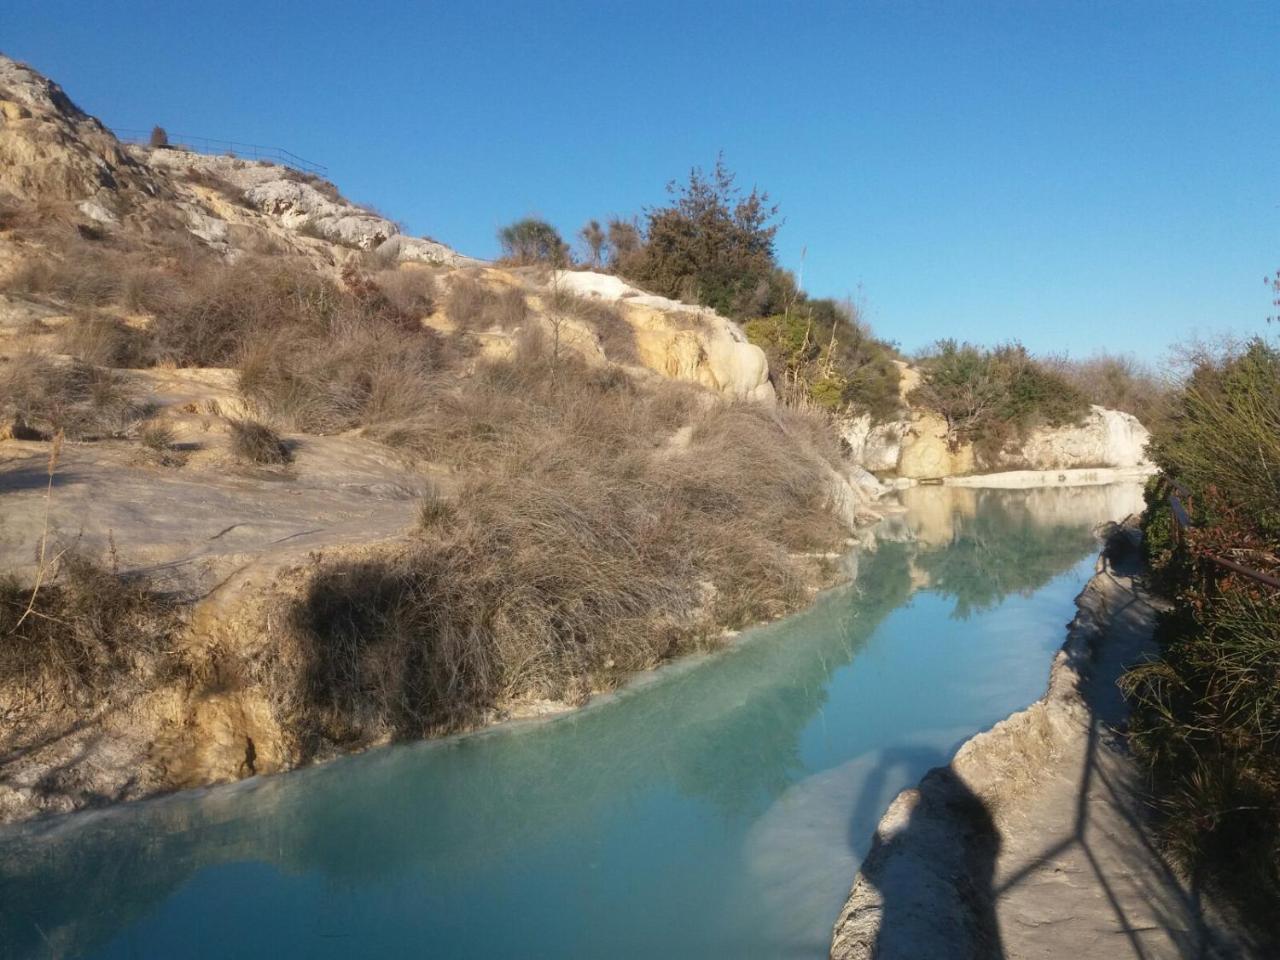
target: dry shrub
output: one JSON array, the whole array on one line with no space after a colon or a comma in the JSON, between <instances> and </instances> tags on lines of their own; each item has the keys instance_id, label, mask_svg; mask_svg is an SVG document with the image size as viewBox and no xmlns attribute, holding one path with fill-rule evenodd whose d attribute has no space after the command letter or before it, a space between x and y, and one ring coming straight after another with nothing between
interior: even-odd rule
<instances>
[{"instance_id":1,"label":"dry shrub","mask_svg":"<svg viewBox=\"0 0 1280 960\"><path fill-rule=\"evenodd\" d=\"M393 422L415 415L429 402L431 383L444 350L438 337L428 330L409 331L371 321L351 320L330 331L299 335L287 330L275 330L252 337L241 354L239 378L240 393L258 408L306 433L333 433L357 427Z\"/></svg>"},{"instance_id":2,"label":"dry shrub","mask_svg":"<svg viewBox=\"0 0 1280 960\"><path fill-rule=\"evenodd\" d=\"M11 576L0 577L0 683L1 688L21 688L34 702L55 693L59 699L77 699L97 705L108 689L118 696L124 678L136 679L157 668L157 660L169 646L167 641L178 623L176 607L149 591L144 583L117 574L74 552L62 555L53 572L36 593L32 604L32 588ZM33 612L23 617L30 603Z\"/></svg>"},{"instance_id":3,"label":"dry shrub","mask_svg":"<svg viewBox=\"0 0 1280 960\"><path fill-rule=\"evenodd\" d=\"M1050 357L1046 363L1094 404L1132 414L1150 429L1161 425L1170 414L1174 398L1174 389L1170 379L1162 376L1133 357L1102 352L1080 361L1064 357Z\"/></svg>"},{"instance_id":4,"label":"dry shrub","mask_svg":"<svg viewBox=\"0 0 1280 960\"><path fill-rule=\"evenodd\" d=\"M226 366L234 360L247 337L260 331L288 328L320 331L343 306L343 293L332 283L319 275L303 262L290 259L242 257L233 264L210 263L186 279L179 300L157 314L151 326L161 358L177 363L198 366Z\"/></svg>"},{"instance_id":5,"label":"dry shrub","mask_svg":"<svg viewBox=\"0 0 1280 960\"><path fill-rule=\"evenodd\" d=\"M455 277L450 286L446 307L447 316L460 330L473 331L496 328L503 330L511 330L521 326L526 319L528 310L526 299L522 291L513 287L506 287L495 291L470 277Z\"/></svg>"},{"instance_id":6,"label":"dry shrub","mask_svg":"<svg viewBox=\"0 0 1280 960\"><path fill-rule=\"evenodd\" d=\"M38 437L49 437L61 429L70 440L90 440L124 436L132 424L148 414L150 408L129 398L125 393L119 377L111 372L77 360L69 363L56 363L47 356L35 352L14 357L0 372L0 416L16 425L15 433Z\"/></svg>"},{"instance_id":7,"label":"dry shrub","mask_svg":"<svg viewBox=\"0 0 1280 960\"><path fill-rule=\"evenodd\" d=\"M592 297L586 297L555 289L549 299L548 307L554 314L575 319L587 326L596 334L606 357L612 361L626 363L639 363L639 358L634 327L627 321L620 306Z\"/></svg>"},{"instance_id":8,"label":"dry shrub","mask_svg":"<svg viewBox=\"0 0 1280 960\"><path fill-rule=\"evenodd\" d=\"M127 254L113 244L85 239L76 232L59 230L51 225L44 233L42 248L27 257L8 279L5 290L25 295L43 297L74 307L95 307L108 305L116 301L120 292Z\"/></svg>"},{"instance_id":9,"label":"dry shrub","mask_svg":"<svg viewBox=\"0 0 1280 960\"><path fill-rule=\"evenodd\" d=\"M274 430L260 422L246 419L229 420L232 448L236 456L245 461L263 465L282 465L292 461L293 456L289 447Z\"/></svg>"},{"instance_id":10,"label":"dry shrub","mask_svg":"<svg viewBox=\"0 0 1280 960\"><path fill-rule=\"evenodd\" d=\"M383 270L375 275L374 281L389 303L398 311L416 318L430 316L436 309L436 287L434 279L428 271L418 268L406 267L398 269Z\"/></svg>"},{"instance_id":11,"label":"dry shrub","mask_svg":"<svg viewBox=\"0 0 1280 960\"><path fill-rule=\"evenodd\" d=\"M59 330L59 350L87 363L99 366L117 368L139 368L148 366L154 361L151 339L147 332L130 326L119 319L89 313L79 313Z\"/></svg>"},{"instance_id":12,"label":"dry shrub","mask_svg":"<svg viewBox=\"0 0 1280 960\"><path fill-rule=\"evenodd\" d=\"M534 343L509 362L484 364L471 380L443 388L417 418L394 427L398 442L458 467L461 490L447 502L432 491L422 509L422 540L387 559L334 564L322 570L291 614L292 638L305 666L303 681L287 695L303 742L358 741L385 735L414 736L469 726L507 698L530 696L573 700L677 654L715 643L721 630L780 615L806 599L814 572L798 552L833 549L844 534L826 507L829 449L819 426L801 415L712 400L692 388L668 382L638 383L616 369L591 368L571 358L553 359Z\"/></svg>"}]
</instances>

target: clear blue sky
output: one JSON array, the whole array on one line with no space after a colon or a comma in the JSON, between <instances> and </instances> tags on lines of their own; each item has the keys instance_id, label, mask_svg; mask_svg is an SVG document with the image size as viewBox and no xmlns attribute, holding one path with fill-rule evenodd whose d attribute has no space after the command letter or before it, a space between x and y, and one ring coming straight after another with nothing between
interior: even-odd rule
<instances>
[{"instance_id":1,"label":"clear blue sky","mask_svg":"<svg viewBox=\"0 0 1280 960\"><path fill-rule=\"evenodd\" d=\"M55 77L84 108L120 128L162 124L171 131L276 145L325 163L343 192L467 253L492 257L495 228L523 214L540 214L571 234L589 217L633 212L663 199L663 185L723 151L742 182L769 189L787 219L777 241L783 265L799 269L811 293L839 296L861 288L875 328L911 350L943 335L990 342L1017 337L1033 349L1085 354L1102 345L1155 357L1191 332L1262 331L1270 300L1261 278L1280 266L1280 2L782 3L453 3L377 2L216 3L7 0L0 9L0 49Z\"/></svg>"}]
</instances>

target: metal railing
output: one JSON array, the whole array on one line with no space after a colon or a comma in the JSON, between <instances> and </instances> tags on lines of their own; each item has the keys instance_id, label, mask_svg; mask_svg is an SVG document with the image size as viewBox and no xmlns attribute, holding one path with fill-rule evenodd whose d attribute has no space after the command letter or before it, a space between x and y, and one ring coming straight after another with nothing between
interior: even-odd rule
<instances>
[{"instance_id":1,"label":"metal railing","mask_svg":"<svg viewBox=\"0 0 1280 960\"><path fill-rule=\"evenodd\" d=\"M1168 498L1174 522L1175 538L1180 545L1187 545L1187 531L1192 528L1190 514L1184 502L1190 503L1191 495L1185 486L1172 479L1165 479L1169 489ZM1198 556L1220 567L1239 574L1254 581L1276 589L1280 589L1280 578L1206 551L1198 551Z\"/></svg>"},{"instance_id":2,"label":"metal railing","mask_svg":"<svg viewBox=\"0 0 1280 960\"><path fill-rule=\"evenodd\" d=\"M307 160L283 148L214 139L184 134L169 134L167 148L216 155L228 155L247 159L268 161L288 166L297 170L322 176L327 176L327 166ZM125 128L111 128L112 133L121 141L149 146L151 131Z\"/></svg>"}]
</instances>

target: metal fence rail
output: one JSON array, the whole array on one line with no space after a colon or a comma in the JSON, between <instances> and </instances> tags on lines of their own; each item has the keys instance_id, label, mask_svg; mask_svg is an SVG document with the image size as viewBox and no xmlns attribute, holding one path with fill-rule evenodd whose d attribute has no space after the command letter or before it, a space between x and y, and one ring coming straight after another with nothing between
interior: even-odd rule
<instances>
[{"instance_id":1,"label":"metal fence rail","mask_svg":"<svg viewBox=\"0 0 1280 960\"><path fill-rule=\"evenodd\" d=\"M213 155L231 155L247 159L272 161L305 172L323 176L327 175L327 166L307 160L283 148L214 139L184 134L170 134L168 146L172 148ZM117 138L124 142L149 145L151 131L126 128L110 128Z\"/></svg>"},{"instance_id":2,"label":"metal fence rail","mask_svg":"<svg viewBox=\"0 0 1280 960\"><path fill-rule=\"evenodd\" d=\"M1174 480L1166 479L1169 490L1168 499L1175 525L1176 537L1179 543L1186 544L1186 534L1192 527L1189 512L1183 501L1190 502L1190 493L1186 487ZM1232 571L1254 581L1273 588L1280 589L1280 578L1206 551L1199 553L1199 556L1222 568Z\"/></svg>"}]
</instances>

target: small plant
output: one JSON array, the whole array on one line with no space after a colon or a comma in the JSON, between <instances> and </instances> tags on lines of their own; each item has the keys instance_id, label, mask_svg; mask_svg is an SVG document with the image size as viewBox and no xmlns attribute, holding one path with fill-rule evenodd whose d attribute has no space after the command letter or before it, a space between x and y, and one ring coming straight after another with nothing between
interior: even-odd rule
<instances>
[{"instance_id":1,"label":"small plant","mask_svg":"<svg viewBox=\"0 0 1280 960\"><path fill-rule=\"evenodd\" d=\"M442 495L434 485L425 491L420 502L418 514L419 526L426 531L445 526L456 516L456 509L453 503Z\"/></svg>"},{"instance_id":2,"label":"small plant","mask_svg":"<svg viewBox=\"0 0 1280 960\"><path fill-rule=\"evenodd\" d=\"M586 251L586 261L589 266L600 267L605 261L605 256L608 245L608 235L597 219L592 219L580 230L578 235Z\"/></svg>"},{"instance_id":3,"label":"small plant","mask_svg":"<svg viewBox=\"0 0 1280 960\"><path fill-rule=\"evenodd\" d=\"M168 148L170 145L169 137L165 129L159 125L155 125L152 129L149 138L149 145L153 148Z\"/></svg>"},{"instance_id":4,"label":"small plant","mask_svg":"<svg viewBox=\"0 0 1280 960\"><path fill-rule=\"evenodd\" d=\"M245 419L236 419L229 422L233 450L239 459L262 465L281 465L289 463L293 460L292 451L277 433L267 426L257 421Z\"/></svg>"},{"instance_id":5,"label":"small plant","mask_svg":"<svg viewBox=\"0 0 1280 960\"><path fill-rule=\"evenodd\" d=\"M153 420L143 424L139 438L141 443L145 448L158 454L164 454L173 450L175 435L171 425L163 421Z\"/></svg>"},{"instance_id":6,"label":"small plant","mask_svg":"<svg viewBox=\"0 0 1280 960\"><path fill-rule=\"evenodd\" d=\"M547 222L536 218L526 218L502 228L497 235L502 248L504 259L519 265L544 264L554 266L562 266L568 262L568 249L557 230Z\"/></svg>"}]
</instances>

